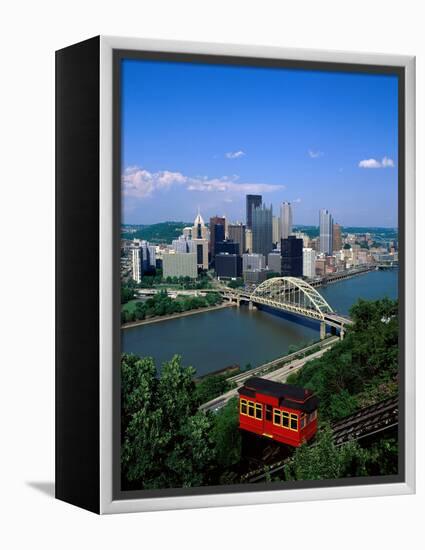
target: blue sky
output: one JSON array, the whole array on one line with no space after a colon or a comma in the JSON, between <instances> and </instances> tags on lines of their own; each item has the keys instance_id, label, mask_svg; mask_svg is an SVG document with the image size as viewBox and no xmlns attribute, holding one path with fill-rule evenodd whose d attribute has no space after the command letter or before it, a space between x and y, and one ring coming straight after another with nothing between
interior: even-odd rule
<instances>
[{"instance_id":1,"label":"blue sky","mask_svg":"<svg viewBox=\"0 0 425 550\"><path fill-rule=\"evenodd\" d=\"M245 221L245 195L249 192L263 194L263 202L273 204L274 213L278 214L280 201L293 202L295 224L318 225L318 209L329 208L336 221L344 225L397 227L397 77L390 76L212 65L125 60L122 64L122 160L123 222L146 224L169 220L190 221L196 216L198 205L205 220L214 214L225 215L233 221Z\"/></svg>"}]
</instances>

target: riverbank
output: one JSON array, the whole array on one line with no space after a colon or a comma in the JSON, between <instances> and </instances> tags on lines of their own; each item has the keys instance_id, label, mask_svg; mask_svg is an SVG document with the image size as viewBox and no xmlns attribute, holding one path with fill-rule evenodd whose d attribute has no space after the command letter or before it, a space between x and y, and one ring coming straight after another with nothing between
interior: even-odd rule
<instances>
[{"instance_id":1,"label":"riverbank","mask_svg":"<svg viewBox=\"0 0 425 550\"><path fill-rule=\"evenodd\" d=\"M209 312L219 310L230 307L236 307L236 303L227 303L223 304L218 305L195 309L180 313L176 313L162 316L154 317L148 319L140 320L128 323L121 325L121 329L126 329L144 325L148 325L164 321L177 319L201 313Z\"/></svg>"}]
</instances>

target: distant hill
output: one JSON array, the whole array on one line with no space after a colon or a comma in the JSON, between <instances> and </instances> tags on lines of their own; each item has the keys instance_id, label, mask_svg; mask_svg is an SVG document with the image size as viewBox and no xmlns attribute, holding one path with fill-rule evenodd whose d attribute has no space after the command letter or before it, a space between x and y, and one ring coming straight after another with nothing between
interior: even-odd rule
<instances>
[{"instance_id":1,"label":"distant hill","mask_svg":"<svg viewBox=\"0 0 425 550\"><path fill-rule=\"evenodd\" d=\"M163 222L150 225L123 225L122 227L121 238L126 239L141 239L149 241L156 244L171 244L172 240L177 238L181 234L184 227L191 226L193 223L185 222L177 222L171 221L169 222Z\"/></svg>"}]
</instances>

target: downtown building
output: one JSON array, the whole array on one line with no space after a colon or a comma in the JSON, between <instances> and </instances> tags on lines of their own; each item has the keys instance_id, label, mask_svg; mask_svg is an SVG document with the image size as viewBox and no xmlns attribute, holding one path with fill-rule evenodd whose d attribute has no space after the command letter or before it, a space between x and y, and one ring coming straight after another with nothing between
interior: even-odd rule
<instances>
[{"instance_id":1,"label":"downtown building","mask_svg":"<svg viewBox=\"0 0 425 550\"><path fill-rule=\"evenodd\" d=\"M225 240L226 226L226 219L223 217L215 216L210 218L209 226L210 232L209 251L211 264L214 265L214 259L216 251L215 249L215 245L217 242L221 242Z\"/></svg>"},{"instance_id":2,"label":"downtown building","mask_svg":"<svg viewBox=\"0 0 425 550\"><path fill-rule=\"evenodd\" d=\"M186 253L182 253L174 252L176 253L170 252L163 254L163 278L172 277L189 277L193 279L197 279L198 273L197 254L192 252Z\"/></svg>"},{"instance_id":3,"label":"downtown building","mask_svg":"<svg viewBox=\"0 0 425 550\"><path fill-rule=\"evenodd\" d=\"M282 276L302 277L303 273L303 243L302 239L299 239L292 235L287 238L281 240L281 272Z\"/></svg>"},{"instance_id":4,"label":"downtown building","mask_svg":"<svg viewBox=\"0 0 425 550\"><path fill-rule=\"evenodd\" d=\"M266 269L266 260L264 255L260 254L251 253L247 253L242 255L242 260L243 272L248 271Z\"/></svg>"},{"instance_id":5,"label":"downtown building","mask_svg":"<svg viewBox=\"0 0 425 550\"><path fill-rule=\"evenodd\" d=\"M205 270L209 269L208 268L208 244L209 232L199 211L196 217L192 230L192 239L188 241L189 247L189 251L196 254L198 268Z\"/></svg>"},{"instance_id":6,"label":"downtown building","mask_svg":"<svg viewBox=\"0 0 425 550\"><path fill-rule=\"evenodd\" d=\"M241 223L236 224L228 224L228 238L234 242L239 244L239 253L242 254L246 252L246 236L245 234L246 230L246 226Z\"/></svg>"},{"instance_id":7,"label":"downtown building","mask_svg":"<svg viewBox=\"0 0 425 550\"><path fill-rule=\"evenodd\" d=\"M333 219L331 213L326 209L321 209L319 212L319 229L320 233L319 238L319 252L329 256L333 254Z\"/></svg>"},{"instance_id":8,"label":"downtown building","mask_svg":"<svg viewBox=\"0 0 425 550\"><path fill-rule=\"evenodd\" d=\"M333 227L333 251L336 252L340 251L342 248L342 238L341 225L334 222Z\"/></svg>"},{"instance_id":9,"label":"downtown building","mask_svg":"<svg viewBox=\"0 0 425 550\"><path fill-rule=\"evenodd\" d=\"M262 204L262 196L260 195L254 195L248 194L250 195L246 195L246 228L248 229L252 229L252 213L254 208L259 208Z\"/></svg>"},{"instance_id":10,"label":"downtown building","mask_svg":"<svg viewBox=\"0 0 425 550\"><path fill-rule=\"evenodd\" d=\"M260 207L254 208L252 211L252 249L253 253L263 254L266 258L268 254L273 248L272 239L272 228L273 224L272 219L273 218L271 205L268 209L264 204Z\"/></svg>"},{"instance_id":11,"label":"downtown building","mask_svg":"<svg viewBox=\"0 0 425 550\"><path fill-rule=\"evenodd\" d=\"M292 208L291 203L287 202L282 202L280 209L280 221L281 235L281 239L287 239L292 233L292 227L293 221Z\"/></svg>"},{"instance_id":12,"label":"downtown building","mask_svg":"<svg viewBox=\"0 0 425 550\"><path fill-rule=\"evenodd\" d=\"M281 252L279 251L277 252L272 252L268 254L267 260L267 264L269 271L280 275L281 274L282 264Z\"/></svg>"},{"instance_id":13,"label":"downtown building","mask_svg":"<svg viewBox=\"0 0 425 550\"><path fill-rule=\"evenodd\" d=\"M134 239L134 240L129 249L131 254L131 263L132 279L140 284L143 274L154 272L156 267L156 247L145 240Z\"/></svg>"},{"instance_id":14,"label":"downtown building","mask_svg":"<svg viewBox=\"0 0 425 550\"><path fill-rule=\"evenodd\" d=\"M215 268L216 274L218 279L234 279L238 278L242 276L242 257L238 254L222 252L215 255Z\"/></svg>"},{"instance_id":15,"label":"downtown building","mask_svg":"<svg viewBox=\"0 0 425 550\"><path fill-rule=\"evenodd\" d=\"M316 251L311 248L303 248L303 277L307 278L312 279L316 276Z\"/></svg>"}]
</instances>

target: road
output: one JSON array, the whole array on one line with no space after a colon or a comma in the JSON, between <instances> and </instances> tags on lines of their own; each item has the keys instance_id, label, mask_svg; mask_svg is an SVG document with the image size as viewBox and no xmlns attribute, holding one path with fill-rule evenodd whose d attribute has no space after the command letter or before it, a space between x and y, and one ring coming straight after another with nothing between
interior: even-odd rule
<instances>
[{"instance_id":1,"label":"road","mask_svg":"<svg viewBox=\"0 0 425 550\"><path fill-rule=\"evenodd\" d=\"M339 339L335 339L328 342L323 348L312 354L302 358L293 361L269 373L263 375L262 378L278 382L285 382L289 375L297 371L305 365L308 361L319 358L335 344ZM200 406L200 410L205 410L216 411L223 407L231 398L238 395L238 388L242 386L245 380L251 376L255 375L254 371L246 374L249 375L238 383L237 387L218 397Z\"/></svg>"}]
</instances>

